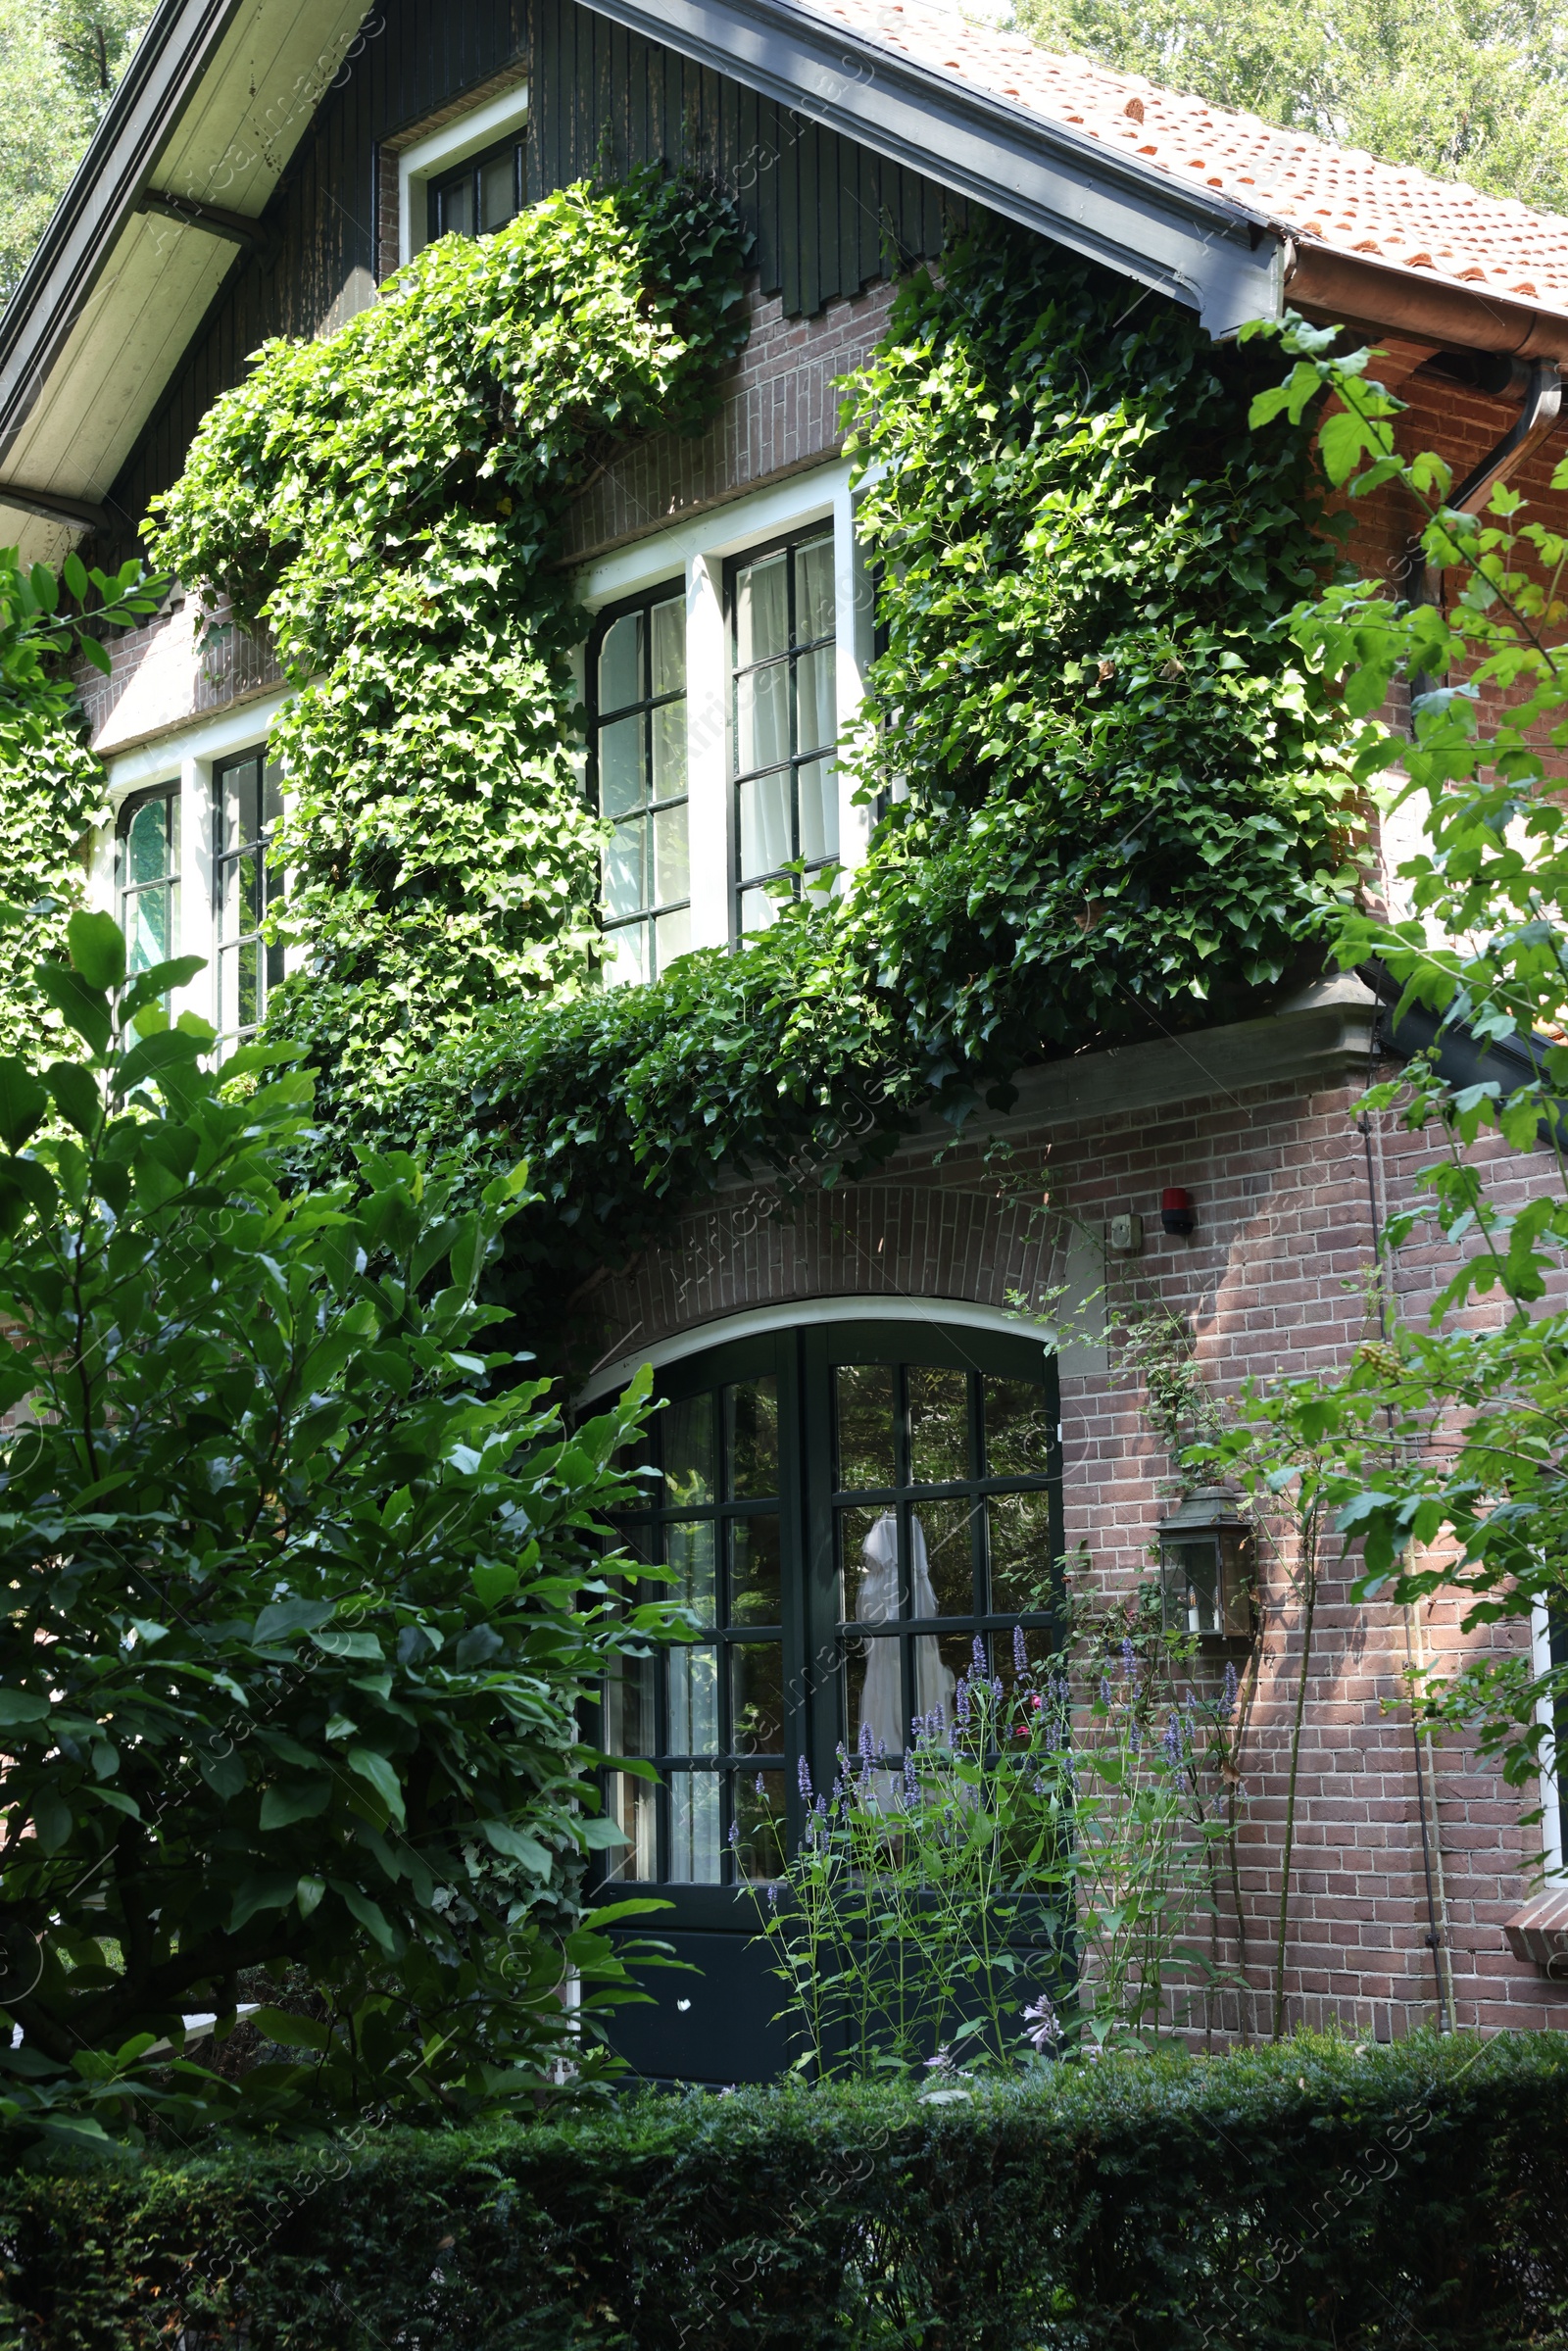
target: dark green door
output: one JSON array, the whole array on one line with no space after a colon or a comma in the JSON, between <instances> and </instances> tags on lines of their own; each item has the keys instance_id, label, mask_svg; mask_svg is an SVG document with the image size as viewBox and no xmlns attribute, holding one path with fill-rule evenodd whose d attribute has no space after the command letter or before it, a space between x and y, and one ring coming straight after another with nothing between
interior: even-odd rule
<instances>
[{"instance_id":1,"label":"dark green door","mask_svg":"<svg viewBox=\"0 0 1568 2351\"><path fill-rule=\"evenodd\" d=\"M831 1788L840 1746L868 1739L896 1770L910 1720L946 1703L979 1644L994 1671L1008 1677L1016 1625L1037 1655L1054 1642L1061 1553L1059 1438L1054 1361L1031 1339L945 1326L932 1321L818 1323L717 1346L664 1369L648 1457L661 1471L650 1509L623 1524L628 1548L676 1571L671 1587L697 1619L690 1642L626 1668L605 1694L604 1746L657 1763L659 1787L612 1772L606 1796L628 1840L607 1891L651 1891L672 1906L650 1926L693 1972L649 1974L654 2005L619 2012L614 2043L639 2071L653 2078L723 2082L771 2078L792 2056L787 2029L771 2021L782 1996L758 1936L759 1905L800 1834L809 1794Z\"/></svg>"}]
</instances>

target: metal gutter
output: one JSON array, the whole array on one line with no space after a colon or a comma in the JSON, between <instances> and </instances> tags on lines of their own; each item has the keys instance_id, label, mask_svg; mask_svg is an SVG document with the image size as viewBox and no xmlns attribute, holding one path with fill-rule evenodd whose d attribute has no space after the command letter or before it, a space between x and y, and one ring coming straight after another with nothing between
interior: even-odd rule
<instances>
[{"instance_id":1,"label":"metal gutter","mask_svg":"<svg viewBox=\"0 0 1568 2351\"><path fill-rule=\"evenodd\" d=\"M161 149L211 65L242 0L163 0L130 60L107 110L13 297L0 316L0 452L14 440L145 190Z\"/></svg>"},{"instance_id":2,"label":"metal gutter","mask_svg":"<svg viewBox=\"0 0 1568 2351\"><path fill-rule=\"evenodd\" d=\"M1525 359L1568 361L1568 317L1519 299L1421 273L1369 257L1343 253L1311 238L1289 237L1284 275L1286 299L1296 308L1372 334L1393 331L1440 346L1501 353Z\"/></svg>"},{"instance_id":3,"label":"metal gutter","mask_svg":"<svg viewBox=\"0 0 1568 2351\"><path fill-rule=\"evenodd\" d=\"M1117 153L1090 135L914 62L790 0L583 0L592 12L763 93L796 112L1023 225L1196 310L1209 333L1223 337L1250 318L1281 315L1284 237L1260 215L1206 187L1186 185Z\"/></svg>"}]
</instances>

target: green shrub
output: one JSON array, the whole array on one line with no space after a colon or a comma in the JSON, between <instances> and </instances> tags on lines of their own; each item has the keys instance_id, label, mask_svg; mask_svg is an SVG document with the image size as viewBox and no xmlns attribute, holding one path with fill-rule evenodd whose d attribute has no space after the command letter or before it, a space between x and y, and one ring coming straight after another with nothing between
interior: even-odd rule
<instances>
[{"instance_id":1,"label":"green shrub","mask_svg":"<svg viewBox=\"0 0 1568 2351\"><path fill-rule=\"evenodd\" d=\"M665 2347L924 2345L927 2351L1090 2351L1091 2346L1418 2346L1431 2351L1568 2342L1568 2040L1546 2034L1483 2042L1421 2037L1387 2050L1315 2039L1206 2062L1160 2057L1058 2068L1031 2087L974 2087L969 2099L930 2106L905 2091L838 2088L634 2099L602 2117L481 2133L379 2135L358 2148L16 2177L0 2190L11 2341L34 2351L130 2351L178 2338L185 2348L242 2340L250 2351L377 2351L391 2343L434 2351L665 2351Z\"/></svg>"}]
</instances>

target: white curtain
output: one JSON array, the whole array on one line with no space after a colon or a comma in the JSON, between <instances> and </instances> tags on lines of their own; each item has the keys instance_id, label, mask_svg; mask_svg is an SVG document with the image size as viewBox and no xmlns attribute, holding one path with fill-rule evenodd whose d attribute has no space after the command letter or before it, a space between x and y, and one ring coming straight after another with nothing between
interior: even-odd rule
<instances>
[{"instance_id":1,"label":"white curtain","mask_svg":"<svg viewBox=\"0 0 1568 2351\"><path fill-rule=\"evenodd\" d=\"M868 1653L860 1720L869 1726L874 1739L892 1755L901 1752L906 1742L899 1641L873 1637L865 1643ZM875 1522L862 1546L863 1569L856 1610L857 1620L868 1624L893 1623L899 1619L897 1515L888 1510ZM950 1722L956 1678L942 1661L937 1636L927 1635L914 1639L915 1706L922 1716L941 1705ZM939 1613L930 1576L926 1541L918 1516L910 1515L912 1614L932 1618Z\"/></svg>"}]
</instances>

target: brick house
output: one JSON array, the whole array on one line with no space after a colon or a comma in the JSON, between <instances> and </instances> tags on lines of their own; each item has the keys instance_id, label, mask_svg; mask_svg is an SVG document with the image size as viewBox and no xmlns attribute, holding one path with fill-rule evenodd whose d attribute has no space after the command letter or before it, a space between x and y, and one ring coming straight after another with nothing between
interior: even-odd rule
<instances>
[{"instance_id":1,"label":"brick house","mask_svg":"<svg viewBox=\"0 0 1568 2351\"><path fill-rule=\"evenodd\" d=\"M592 626L584 666L593 727L662 700L649 671L604 700L619 647L679 643L662 697L686 731L686 893L632 892L605 908L614 976L635 983L682 949L739 937L758 873L738 817L735 612L770 566L788 588L786 661L815 662L840 726L856 712L872 628L832 384L876 343L898 269L937 257L963 208L985 207L1192 310L1215 337L1289 305L1377 336L1408 444L1515 481L1550 514L1558 366L1568 355L1568 225L977 29L914 1L391 0L362 21L360 3L165 0L0 331L0 531L33 559L128 554L148 499L176 477L197 420L268 333L330 334L431 234L478 232L601 165L662 157L712 172L756 235L749 343L705 438L649 441L613 463L573 510L567 551ZM1087 1544L1100 1590L1123 1590L1148 1567L1170 1469L1104 1329L1135 1293L1187 1318L1211 1384L1341 1362L1367 1330L1361 1278L1424 1153L1390 1118L1357 1127L1351 1109L1368 1076L1398 1066L1373 995L1349 977L1260 1002L1247 1020L1048 1061L1024 1073L1013 1108L939 1158L935 1121L868 1182L792 1212L739 1177L594 1293L580 1315L587 1399L649 1360L672 1403L662 1436L705 1499L652 1517L646 1538L730 1562L710 1640L617 1699L611 1731L664 1767L657 1802L619 1787L630 1850L620 1874L671 1894L676 1943L707 1972L628 2031L631 2054L653 2071L729 2080L768 2064L770 1988L746 1960L744 1784L830 1754L870 1707L848 1577L881 1518L903 1529L904 1614L881 1620L911 1703L929 1642L944 1657L1044 1605L1028 1568ZM1452 1742L1423 1751L1398 1701L1405 1663L1455 1649L1454 1611L1357 1607L1331 1583L1312 1650L1289 1954L1290 2021L1394 2037L1418 2026L1541 2027L1568 2022L1568 1993L1515 1921L1538 1887L1515 1795ZM190 1001L234 1032L264 1010L270 957L256 944L258 853L279 805L266 741L286 690L266 644L201 618L180 594L82 688L116 820L92 855L105 904L146 899L170 938L212 958ZM1286 1741L1301 1648L1285 1557L1264 1545L1244 1754L1243 1908L1254 1951L1278 1906ZM1357 511L1352 558L1388 577L1403 563L1411 524L1389 492ZM867 812L826 784L822 854L863 855ZM1434 1254L1405 1249L1396 1271L1412 1310L1442 1274ZM1001 1136L1026 1183L998 1187L984 1147ZM1544 1843L1561 1872L1561 1808L1547 1784ZM1166 1191L1189 1196L1192 1230L1163 1229ZM1212 2018L1224 2033L1251 2023L1232 1993ZM1052 1297L1058 1337L1018 1313Z\"/></svg>"}]
</instances>

